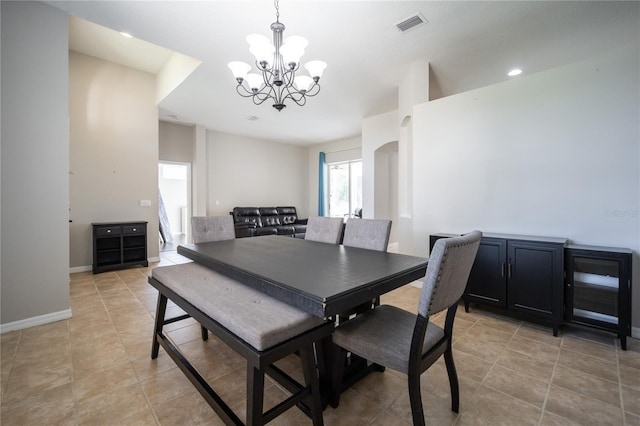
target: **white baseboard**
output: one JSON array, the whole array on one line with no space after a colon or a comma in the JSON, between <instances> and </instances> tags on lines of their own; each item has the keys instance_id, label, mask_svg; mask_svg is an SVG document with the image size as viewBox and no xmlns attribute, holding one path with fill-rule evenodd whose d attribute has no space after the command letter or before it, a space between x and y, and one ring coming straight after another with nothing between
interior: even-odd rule
<instances>
[{"instance_id":1,"label":"white baseboard","mask_svg":"<svg viewBox=\"0 0 640 426\"><path fill-rule=\"evenodd\" d=\"M70 267L69 272L70 274L84 272L88 272L93 270L92 265L88 265L86 266ZM151 257L147 259L149 263L157 263L161 261L160 257Z\"/></svg>"},{"instance_id":2,"label":"white baseboard","mask_svg":"<svg viewBox=\"0 0 640 426\"><path fill-rule=\"evenodd\" d=\"M422 280L418 280L411 283L409 284L412 286L418 288L422 288L423 282Z\"/></svg>"},{"instance_id":3,"label":"white baseboard","mask_svg":"<svg viewBox=\"0 0 640 426\"><path fill-rule=\"evenodd\" d=\"M640 328L638 327L632 327L631 332L631 337L638 339L640 339Z\"/></svg>"},{"instance_id":4,"label":"white baseboard","mask_svg":"<svg viewBox=\"0 0 640 426\"><path fill-rule=\"evenodd\" d=\"M0 334L23 329L54 322L71 318L72 314L71 309L67 309L67 310L56 312L29 318L5 324L0 324Z\"/></svg>"},{"instance_id":5,"label":"white baseboard","mask_svg":"<svg viewBox=\"0 0 640 426\"><path fill-rule=\"evenodd\" d=\"M70 274L75 273L85 272L92 271L92 266L90 265L86 266L72 267L68 270Z\"/></svg>"}]
</instances>

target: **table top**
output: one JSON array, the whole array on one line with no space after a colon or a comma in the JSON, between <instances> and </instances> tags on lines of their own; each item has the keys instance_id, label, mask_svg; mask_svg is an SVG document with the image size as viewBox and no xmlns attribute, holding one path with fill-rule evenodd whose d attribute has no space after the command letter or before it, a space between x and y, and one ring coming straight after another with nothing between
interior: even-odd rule
<instances>
[{"instance_id":1,"label":"table top","mask_svg":"<svg viewBox=\"0 0 640 426\"><path fill-rule=\"evenodd\" d=\"M396 288L421 278L425 275L427 263L426 258L347 247L282 236L261 236L224 241L178 245L178 253L278 299L318 316L326 317L344 312Z\"/></svg>"}]
</instances>

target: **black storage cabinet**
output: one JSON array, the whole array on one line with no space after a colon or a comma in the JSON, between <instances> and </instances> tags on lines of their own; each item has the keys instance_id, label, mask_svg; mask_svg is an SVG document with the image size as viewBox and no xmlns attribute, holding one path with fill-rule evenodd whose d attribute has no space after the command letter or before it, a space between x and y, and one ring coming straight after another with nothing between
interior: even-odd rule
<instances>
[{"instance_id":1,"label":"black storage cabinet","mask_svg":"<svg viewBox=\"0 0 640 426\"><path fill-rule=\"evenodd\" d=\"M566 309L565 318L567 322L580 324L616 333L620 337L621 348L626 350L626 337L631 335L631 311L632 253L631 249L573 245L569 245L566 251L566 282L565 291Z\"/></svg>"},{"instance_id":2,"label":"black storage cabinet","mask_svg":"<svg viewBox=\"0 0 640 426\"><path fill-rule=\"evenodd\" d=\"M463 298L467 313L471 302L496 308L504 312L552 324L554 336L557 336L563 317L564 250L567 240L563 238L512 235L504 234L487 234L483 235ZM452 234L435 234L430 236L430 248L440 238L452 237Z\"/></svg>"},{"instance_id":3,"label":"black storage cabinet","mask_svg":"<svg viewBox=\"0 0 640 426\"><path fill-rule=\"evenodd\" d=\"M137 266L148 266L147 253L147 222L138 222L112 222L92 223L93 231L93 274L97 273Z\"/></svg>"}]
</instances>

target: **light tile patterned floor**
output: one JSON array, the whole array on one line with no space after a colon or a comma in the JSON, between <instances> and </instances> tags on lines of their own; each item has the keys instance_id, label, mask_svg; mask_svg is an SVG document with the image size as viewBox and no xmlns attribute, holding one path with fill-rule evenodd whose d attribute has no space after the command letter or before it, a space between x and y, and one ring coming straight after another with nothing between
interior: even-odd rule
<instances>
[{"instance_id":1,"label":"light tile patterned floor","mask_svg":"<svg viewBox=\"0 0 640 426\"><path fill-rule=\"evenodd\" d=\"M142 268L101 274L81 273L71 275L71 295L72 319L1 335L1 403L0 421L1 425L194 425L199 424L218 425L222 423L162 349L158 359L152 361L149 356L157 292L146 282L150 269ZM456 318L454 352L461 388L461 409L459 414L451 413L448 380L441 360L422 377L423 401L428 425L640 425L640 342L632 338L623 352L613 334L563 327L560 337L554 338L549 328L494 315L475 309L466 314L461 307ZM325 425L409 425L411 418L404 376L387 369L385 373L374 373L344 393L338 409L327 408L324 413ZM202 342L198 326L192 319L168 326L169 336L240 415L244 417L244 361L215 338ZM415 312L420 289L406 286L383 297L383 301ZM271 423L277 425L304 425L312 423L295 408ZM284 394L277 386L269 383L265 404L273 404ZM174 252L162 253L162 264L180 263L185 260ZM283 368L298 374L298 360L294 357L283 361Z\"/></svg>"}]
</instances>

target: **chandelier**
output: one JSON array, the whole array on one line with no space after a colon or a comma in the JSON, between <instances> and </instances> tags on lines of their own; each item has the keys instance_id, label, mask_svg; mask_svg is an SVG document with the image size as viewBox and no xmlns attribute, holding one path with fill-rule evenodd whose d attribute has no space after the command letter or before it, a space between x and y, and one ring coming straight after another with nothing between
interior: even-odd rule
<instances>
[{"instance_id":1,"label":"chandelier","mask_svg":"<svg viewBox=\"0 0 640 426\"><path fill-rule=\"evenodd\" d=\"M246 39L250 46L249 50L255 57L255 64L259 73L250 73L251 65L244 62L236 61L227 63L237 82L236 90L242 97L251 97L255 105L259 105L270 99L274 102L273 107L280 111L286 107L285 102L288 98L300 106L306 105L306 98L317 95L320 90L319 80L327 64L319 60L308 61L304 66L310 75L296 75L300 67L300 60L309 41L299 36L291 36L283 41L284 24L279 22L279 0L273 0L276 11L276 22L272 23L270 27L273 33L273 44L266 36L258 34L249 34Z\"/></svg>"}]
</instances>

